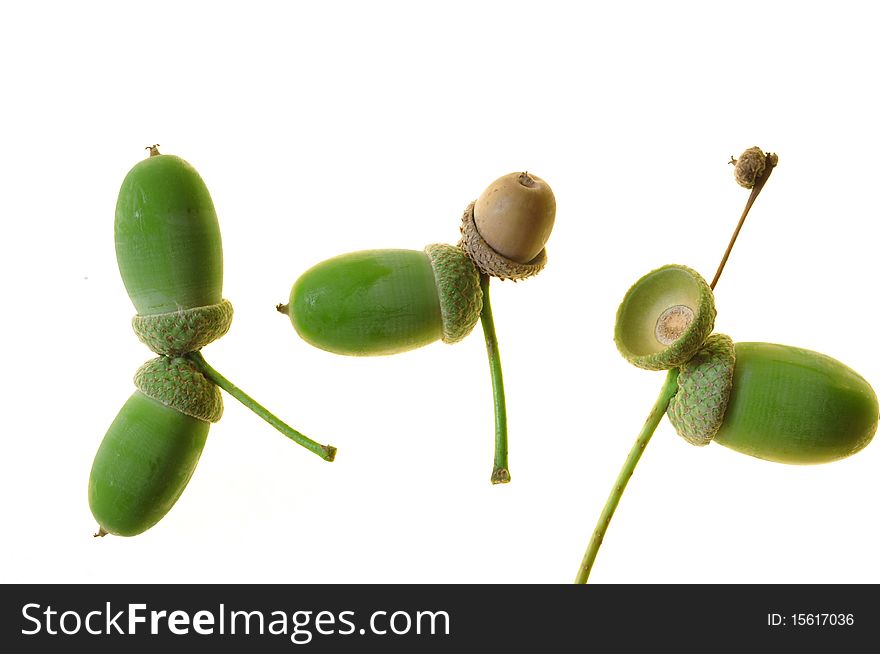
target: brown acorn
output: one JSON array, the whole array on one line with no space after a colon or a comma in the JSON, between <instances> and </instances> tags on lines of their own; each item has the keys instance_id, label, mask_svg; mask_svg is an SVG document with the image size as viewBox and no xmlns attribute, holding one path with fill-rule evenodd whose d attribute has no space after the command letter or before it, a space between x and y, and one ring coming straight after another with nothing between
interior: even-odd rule
<instances>
[{"instance_id":1,"label":"brown acorn","mask_svg":"<svg viewBox=\"0 0 880 654\"><path fill-rule=\"evenodd\" d=\"M549 237L555 221L556 204L554 195L549 185L537 176L524 172L508 174L497 179L467 208L463 217L461 246L471 257L483 273L503 279L523 279L538 273L546 263L545 244Z\"/></svg>"},{"instance_id":2,"label":"brown acorn","mask_svg":"<svg viewBox=\"0 0 880 654\"><path fill-rule=\"evenodd\" d=\"M482 237L496 252L519 263L529 263L542 251L554 225L556 208L555 197L548 184L538 177L525 172L508 174L494 181L481 195L475 204L474 213L475 224Z\"/></svg>"}]
</instances>

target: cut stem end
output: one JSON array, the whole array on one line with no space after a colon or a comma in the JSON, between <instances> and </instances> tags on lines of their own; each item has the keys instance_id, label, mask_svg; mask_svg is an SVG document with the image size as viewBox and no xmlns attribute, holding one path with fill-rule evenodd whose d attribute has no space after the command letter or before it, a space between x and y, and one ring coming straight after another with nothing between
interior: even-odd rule
<instances>
[{"instance_id":1,"label":"cut stem end","mask_svg":"<svg viewBox=\"0 0 880 654\"><path fill-rule=\"evenodd\" d=\"M512 480L509 472L506 468L497 468L493 470L491 478L491 484L501 484L508 483Z\"/></svg>"}]
</instances>

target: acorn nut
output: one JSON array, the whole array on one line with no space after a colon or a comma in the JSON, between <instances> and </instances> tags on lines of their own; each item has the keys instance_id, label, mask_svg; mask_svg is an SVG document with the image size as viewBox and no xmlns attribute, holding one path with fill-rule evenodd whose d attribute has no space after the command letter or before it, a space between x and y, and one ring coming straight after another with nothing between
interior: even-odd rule
<instances>
[{"instance_id":1,"label":"acorn nut","mask_svg":"<svg viewBox=\"0 0 880 654\"><path fill-rule=\"evenodd\" d=\"M462 238L459 244L474 261L483 273L502 279L524 279L540 272L546 264L545 244L553 228L556 209L555 197L549 185L540 177L525 172L509 174L495 180L465 211L462 222Z\"/></svg>"}]
</instances>

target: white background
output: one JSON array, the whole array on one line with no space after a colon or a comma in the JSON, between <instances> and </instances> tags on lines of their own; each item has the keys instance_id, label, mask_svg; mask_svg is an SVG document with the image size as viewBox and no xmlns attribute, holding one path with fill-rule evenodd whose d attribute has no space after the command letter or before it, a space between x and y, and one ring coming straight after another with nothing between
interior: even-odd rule
<instances>
[{"instance_id":1,"label":"white background","mask_svg":"<svg viewBox=\"0 0 880 654\"><path fill-rule=\"evenodd\" d=\"M728 158L755 144L780 154L780 164L756 205L717 289L718 329L735 338L798 345L833 356L880 385L877 301L878 40L866 3L668 2L506 2L171 3L20 3L0 11L0 186L2 315L0 580L19 582L571 582L609 489L661 385L663 375L634 369L619 356L612 341L614 313L626 289L642 274L665 263L685 263L711 278L748 193L734 184ZM203 352L213 365L301 431L340 448L332 465L293 445L229 397L187 491L165 520L139 537L97 539L85 492L92 458L109 424L132 391L132 373L151 355L129 329L133 310L116 268L112 230L116 193L125 174L155 142L194 164L212 192L224 238L225 295L237 309L231 332ZM663 421L623 498L591 576L594 582L880 582L877 510L880 444L830 466L790 467L755 460L717 446L691 448ZM460 213L496 176L527 168L554 187L559 209L545 272L523 283L492 283L492 295L509 405L511 485L491 487L493 420L488 368L480 329L456 346L437 344L395 357L353 359L308 347L275 310L300 272L323 259L353 250L457 241Z\"/></svg>"}]
</instances>

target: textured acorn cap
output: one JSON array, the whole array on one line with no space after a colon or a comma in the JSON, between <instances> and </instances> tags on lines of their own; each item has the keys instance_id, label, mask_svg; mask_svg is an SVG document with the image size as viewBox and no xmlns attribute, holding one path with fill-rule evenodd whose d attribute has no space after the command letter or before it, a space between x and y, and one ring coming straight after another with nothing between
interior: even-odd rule
<instances>
[{"instance_id":1,"label":"textured acorn cap","mask_svg":"<svg viewBox=\"0 0 880 654\"><path fill-rule=\"evenodd\" d=\"M191 360L186 358L161 356L144 363L135 374L134 383L143 394L167 406L195 418L208 422L218 422L223 414L222 397L218 387L206 379Z\"/></svg>"},{"instance_id":2,"label":"textured acorn cap","mask_svg":"<svg viewBox=\"0 0 880 654\"><path fill-rule=\"evenodd\" d=\"M460 248L445 244L433 244L425 247L424 251L430 260L439 296L443 329L442 340L446 343L454 343L460 341L471 332L479 319L482 308L482 292L480 286L479 273L474 264Z\"/></svg>"},{"instance_id":3,"label":"textured acorn cap","mask_svg":"<svg viewBox=\"0 0 880 654\"><path fill-rule=\"evenodd\" d=\"M218 304L181 310L173 312L147 315L136 315L132 321L132 326L138 338L154 352L161 355L178 355L197 350L225 335L229 330L233 315L233 308L229 300L223 300Z\"/></svg>"},{"instance_id":4,"label":"textured acorn cap","mask_svg":"<svg viewBox=\"0 0 880 654\"><path fill-rule=\"evenodd\" d=\"M690 359L702 345L713 329L716 312L713 295L709 286L700 274L688 267L672 264L652 271L636 282L626 294L617 311L614 339L619 351L632 365L649 370L661 370L679 366Z\"/></svg>"},{"instance_id":5,"label":"textured acorn cap","mask_svg":"<svg viewBox=\"0 0 880 654\"><path fill-rule=\"evenodd\" d=\"M677 433L691 444L700 446L708 444L715 436L722 425L732 389L736 355L733 340L724 334L713 334L706 341L703 347L687 362L681 366L678 381L679 390L669 403L667 414Z\"/></svg>"},{"instance_id":6,"label":"textured acorn cap","mask_svg":"<svg viewBox=\"0 0 880 654\"><path fill-rule=\"evenodd\" d=\"M502 279L510 279L516 281L536 275L545 267L547 261L546 248L541 251L535 258L526 263L520 263L508 258L497 252L488 245L479 233L474 222L474 209L475 203L471 202L464 212L460 229L462 236L458 245L471 259L480 271L488 275Z\"/></svg>"}]
</instances>

